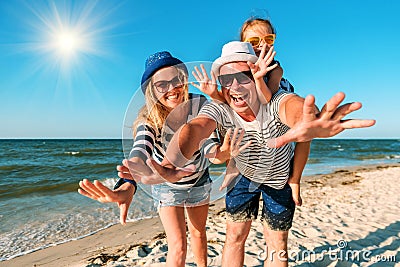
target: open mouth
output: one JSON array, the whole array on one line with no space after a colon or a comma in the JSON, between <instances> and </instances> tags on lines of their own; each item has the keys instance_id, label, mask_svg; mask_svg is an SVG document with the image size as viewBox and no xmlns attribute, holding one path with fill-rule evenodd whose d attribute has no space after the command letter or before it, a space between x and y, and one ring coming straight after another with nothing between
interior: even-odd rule
<instances>
[{"instance_id":1,"label":"open mouth","mask_svg":"<svg viewBox=\"0 0 400 267\"><path fill-rule=\"evenodd\" d=\"M243 95L235 94L231 94L230 97L232 100L235 106L243 106L247 105L246 101L248 94Z\"/></svg>"}]
</instances>

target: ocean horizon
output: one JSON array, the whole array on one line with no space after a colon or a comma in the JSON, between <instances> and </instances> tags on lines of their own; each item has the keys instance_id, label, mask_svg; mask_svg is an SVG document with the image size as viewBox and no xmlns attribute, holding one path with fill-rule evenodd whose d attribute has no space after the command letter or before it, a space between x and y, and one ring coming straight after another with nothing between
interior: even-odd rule
<instances>
[{"instance_id":1,"label":"ocean horizon","mask_svg":"<svg viewBox=\"0 0 400 267\"><path fill-rule=\"evenodd\" d=\"M120 164L130 147L123 148L123 143L128 146L129 142L122 142L122 139L96 138L70 138L66 139L56 138L19 138L15 139L0 139L0 261L5 260L37 250L83 237L115 224L119 223L119 211L115 203L102 204L82 196L77 192L79 181L86 178L90 180L99 180L111 188L118 178L115 166ZM312 142L311 153L304 172L304 176L329 173L341 168L377 164L398 163L400 159L400 138L378 138L347 139L333 138L329 139L317 139ZM134 221L157 216L148 187L141 185L131 205L128 216L128 221ZM216 183L220 182L224 171L224 165L210 165L210 174ZM213 196L216 200L225 194L216 192Z\"/></svg>"}]
</instances>

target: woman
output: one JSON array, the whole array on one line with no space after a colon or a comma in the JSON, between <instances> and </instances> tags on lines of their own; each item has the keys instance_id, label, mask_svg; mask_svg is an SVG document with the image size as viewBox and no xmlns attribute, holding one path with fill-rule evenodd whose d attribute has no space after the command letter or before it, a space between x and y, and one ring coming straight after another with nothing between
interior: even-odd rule
<instances>
[{"instance_id":1,"label":"woman","mask_svg":"<svg viewBox=\"0 0 400 267\"><path fill-rule=\"evenodd\" d=\"M134 130L135 140L130 154L129 165L137 173L142 173L144 177L153 171L146 165L146 160L151 158L157 162L161 163L170 140L174 132L182 125L192 118L196 117L206 100L204 96L188 93L188 72L186 66L178 59L173 57L169 52L163 51L151 55L146 61L146 68L142 77L141 87L146 99L146 104L140 111L137 119L134 124ZM208 161L204 155L215 150L218 140L214 133L191 158L190 165L197 167L195 172L182 172L188 175L182 178L173 178L168 181L158 177L158 181L140 180L144 183L153 184L152 193L158 207L159 214L166 233L168 246L167 266L184 266L187 248L185 210L187 214L187 222L191 240L191 246L197 266L207 266L207 241L205 227L208 212L211 187L211 182L208 171ZM136 182L128 178L132 177L125 167L119 165L120 179L113 190L108 189L98 181L90 182L86 179L80 182L79 193L90 198L103 202L115 202L119 205L121 213L121 223L125 223L128 209L136 189ZM223 152L218 145L216 152L216 157L229 158L227 154L230 150Z\"/></svg>"}]
</instances>

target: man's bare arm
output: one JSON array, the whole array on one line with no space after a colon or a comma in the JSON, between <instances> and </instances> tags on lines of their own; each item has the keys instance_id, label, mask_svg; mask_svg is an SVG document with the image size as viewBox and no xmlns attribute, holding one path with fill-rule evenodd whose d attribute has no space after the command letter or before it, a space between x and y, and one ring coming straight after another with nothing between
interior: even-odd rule
<instances>
[{"instance_id":1,"label":"man's bare arm","mask_svg":"<svg viewBox=\"0 0 400 267\"><path fill-rule=\"evenodd\" d=\"M193 155L196 151L200 149L203 143L206 139L210 137L211 133L215 130L217 125L214 120L205 116L199 116L194 119L180 128L174 135L171 141L168 146L164 159L161 165L172 167L170 166L182 168Z\"/></svg>"}]
</instances>

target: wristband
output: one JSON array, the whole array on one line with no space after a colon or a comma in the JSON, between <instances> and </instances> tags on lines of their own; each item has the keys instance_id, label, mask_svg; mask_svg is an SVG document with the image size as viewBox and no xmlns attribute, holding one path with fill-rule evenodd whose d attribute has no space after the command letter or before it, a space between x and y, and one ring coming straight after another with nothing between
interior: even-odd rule
<instances>
[{"instance_id":1,"label":"wristband","mask_svg":"<svg viewBox=\"0 0 400 267\"><path fill-rule=\"evenodd\" d=\"M113 189L114 189L114 190L119 188L120 186L126 182L130 183L131 184L135 187L135 192L137 189L137 185L136 181L128 179L120 178L115 185Z\"/></svg>"},{"instance_id":2,"label":"wristband","mask_svg":"<svg viewBox=\"0 0 400 267\"><path fill-rule=\"evenodd\" d=\"M135 180L132 180L123 178L123 181L126 182L130 183L131 184L135 187L135 190L137 188L137 184Z\"/></svg>"}]
</instances>

